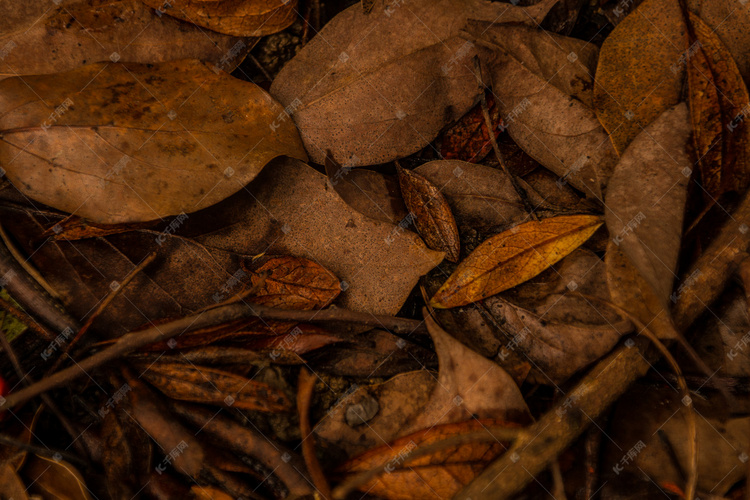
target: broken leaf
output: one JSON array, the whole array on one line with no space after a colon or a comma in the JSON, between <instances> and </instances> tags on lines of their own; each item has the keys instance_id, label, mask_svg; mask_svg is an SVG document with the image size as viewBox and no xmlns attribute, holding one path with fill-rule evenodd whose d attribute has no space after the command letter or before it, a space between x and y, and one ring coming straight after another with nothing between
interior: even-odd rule
<instances>
[{"instance_id":1,"label":"broken leaf","mask_svg":"<svg viewBox=\"0 0 750 500\"><path fill-rule=\"evenodd\" d=\"M461 262L454 272L430 301L431 306L438 308L449 308L468 304L496 294L522 283L538 274L551 265L560 260L586 241L603 223L600 217L587 215L553 217L543 220L525 222L486 240Z\"/></svg>"},{"instance_id":2,"label":"broken leaf","mask_svg":"<svg viewBox=\"0 0 750 500\"><path fill-rule=\"evenodd\" d=\"M429 248L445 252L447 261L457 262L459 258L460 246L458 231L455 220L447 201L439 189L421 175L398 166L398 175L401 191L406 207L413 216L415 226Z\"/></svg>"},{"instance_id":3,"label":"broken leaf","mask_svg":"<svg viewBox=\"0 0 750 500\"><path fill-rule=\"evenodd\" d=\"M253 36L258 37L278 32L292 24L297 16L298 0L172 0L168 1L160 0L143 0L144 3L155 9L160 13L165 13L176 18L201 26L220 33L238 36Z\"/></svg>"},{"instance_id":4,"label":"broken leaf","mask_svg":"<svg viewBox=\"0 0 750 500\"><path fill-rule=\"evenodd\" d=\"M289 120L274 126L283 109L259 87L213 71L205 64L195 61L181 61L152 66L136 64L93 64L63 74L6 79L0 82L0 159L10 180L28 197L62 210L102 223L135 222L195 211L220 201L243 187L273 158L285 154L306 159L296 128Z\"/></svg>"},{"instance_id":5,"label":"broken leaf","mask_svg":"<svg viewBox=\"0 0 750 500\"><path fill-rule=\"evenodd\" d=\"M240 63L253 44L253 40L228 36L211 32L167 16L161 16L138 0L57 0L53 2L19 2L12 0L2 0L0 4L0 44L3 56L0 60L0 79L15 76L46 74L68 71L83 65L100 61L144 63L157 63L182 59L199 59L209 63L218 70L231 71Z\"/></svg>"},{"instance_id":6,"label":"broken leaf","mask_svg":"<svg viewBox=\"0 0 750 500\"><path fill-rule=\"evenodd\" d=\"M378 0L371 12L365 13L360 5L353 5L336 16L283 68L272 84L271 94L291 110L312 161L322 164L328 149L344 166L360 166L387 162L409 155L428 145L443 127L465 114L474 104L479 92L471 60L477 52L473 44L455 36L468 17L501 23L516 22L532 24L540 21L556 0L545 0L531 7L520 7L479 0L416 0L407 4Z\"/></svg>"},{"instance_id":7,"label":"broken leaf","mask_svg":"<svg viewBox=\"0 0 750 500\"><path fill-rule=\"evenodd\" d=\"M178 363L155 363L144 367L142 377L166 395L175 399L253 410L270 412L287 411L291 404L283 393L265 384L225 371L207 367Z\"/></svg>"},{"instance_id":8,"label":"broken leaf","mask_svg":"<svg viewBox=\"0 0 750 500\"><path fill-rule=\"evenodd\" d=\"M646 0L625 18L606 39L600 51L594 90L594 105L598 118L607 131L618 154L622 154L633 139L649 124L665 111L679 102L685 70L684 63L687 53L687 37L685 24L678 0Z\"/></svg>"},{"instance_id":9,"label":"broken leaf","mask_svg":"<svg viewBox=\"0 0 750 500\"><path fill-rule=\"evenodd\" d=\"M492 146L481 106L481 104L477 104L454 125L444 133L441 139L440 156L447 160L460 160L473 163L479 162L492 151ZM495 100L491 92L486 92L486 101L493 126L493 134L496 139L504 128Z\"/></svg>"}]
</instances>

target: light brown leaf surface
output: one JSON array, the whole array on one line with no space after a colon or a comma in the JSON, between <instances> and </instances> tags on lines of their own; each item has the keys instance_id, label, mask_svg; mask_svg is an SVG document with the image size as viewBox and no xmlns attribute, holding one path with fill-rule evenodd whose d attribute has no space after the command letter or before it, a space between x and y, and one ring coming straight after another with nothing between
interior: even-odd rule
<instances>
[{"instance_id":1,"label":"light brown leaf surface","mask_svg":"<svg viewBox=\"0 0 750 500\"><path fill-rule=\"evenodd\" d=\"M91 495L83 477L77 469L67 462L61 460L57 461L36 455L30 455L24 467L23 474L27 477L30 487L29 491L44 498L62 498L72 500L89 500Z\"/></svg>"},{"instance_id":2,"label":"light brown leaf surface","mask_svg":"<svg viewBox=\"0 0 750 500\"><path fill-rule=\"evenodd\" d=\"M592 197L600 199L616 161L616 155L604 130L590 106L592 101L593 73L597 52L595 47L580 40L548 33L541 33L522 26L492 26L474 25L472 38L492 51L494 58L491 68L493 91L499 103L502 117L512 138L526 153L567 182Z\"/></svg>"},{"instance_id":3,"label":"light brown leaf surface","mask_svg":"<svg viewBox=\"0 0 750 500\"><path fill-rule=\"evenodd\" d=\"M459 258L460 248L458 229L450 207L441 190L421 175L410 170L404 169L398 166L398 178L401 191L406 207L413 216L415 226L429 248L445 252L446 260L457 262Z\"/></svg>"},{"instance_id":4,"label":"light brown leaf surface","mask_svg":"<svg viewBox=\"0 0 750 500\"><path fill-rule=\"evenodd\" d=\"M0 484L2 484L3 488L0 498L12 498L16 500L29 500L29 497L27 493L27 487L18 475L15 469L8 463L2 463L0 466Z\"/></svg>"},{"instance_id":5,"label":"light brown leaf surface","mask_svg":"<svg viewBox=\"0 0 750 500\"><path fill-rule=\"evenodd\" d=\"M360 4L353 5L336 16L282 69L271 88L271 94L285 106L290 106L309 155L314 162L323 163L327 149L345 166L360 166L387 162L409 155L428 145L443 127L465 114L474 104L479 91L470 58L478 52L473 44L456 36L468 17L501 23L518 22L536 25L557 0L545 0L531 7L520 7L481 0L421 0L393 3L387 0L377 0L371 12L365 13Z\"/></svg>"},{"instance_id":6,"label":"light brown leaf surface","mask_svg":"<svg viewBox=\"0 0 750 500\"><path fill-rule=\"evenodd\" d=\"M221 33L237 36L249 36L260 37L281 31L293 23L297 15L298 0L171 0L167 2L163 0L141 0L147 5L171 16L209 29Z\"/></svg>"},{"instance_id":7,"label":"light brown leaf surface","mask_svg":"<svg viewBox=\"0 0 750 500\"><path fill-rule=\"evenodd\" d=\"M139 0L84 0L32 1L1 0L0 5L0 69L0 79L12 76L56 73L70 70L83 65L101 61L118 62L156 63L187 58L200 59L223 71L232 71L242 60L254 43L252 39L234 37L211 32L167 16L159 16Z\"/></svg>"},{"instance_id":8,"label":"light brown leaf surface","mask_svg":"<svg viewBox=\"0 0 750 500\"><path fill-rule=\"evenodd\" d=\"M263 279L263 285L249 301L271 307L308 310L325 308L341 293L341 287L338 279L329 271L317 263L308 259L288 256L277 257L268 257L252 262L243 261L243 268L250 273L250 281L253 286L259 284Z\"/></svg>"},{"instance_id":9,"label":"light brown leaf surface","mask_svg":"<svg viewBox=\"0 0 750 500\"><path fill-rule=\"evenodd\" d=\"M454 272L430 301L431 306L438 308L449 308L468 304L491 296L522 283L538 274L573 251L587 240L603 223L600 217L587 215L553 217L543 220L525 222L486 240L461 262Z\"/></svg>"},{"instance_id":10,"label":"light brown leaf surface","mask_svg":"<svg viewBox=\"0 0 750 500\"><path fill-rule=\"evenodd\" d=\"M597 116L609 134L618 154L622 154L630 143L643 129L665 111L679 102L685 70L687 39L686 28L678 0L645 0L639 7L625 18L606 39L600 51L594 90L594 99Z\"/></svg>"},{"instance_id":11,"label":"light brown leaf surface","mask_svg":"<svg viewBox=\"0 0 750 500\"><path fill-rule=\"evenodd\" d=\"M175 399L222 406L269 412L289 411L291 404L284 393L265 384L225 371L203 366L179 363L155 363L143 367L144 371L142 377L166 395Z\"/></svg>"},{"instance_id":12,"label":"light brown leaf surface","mask_svg":"<svg viewBox=\"0 0 750 500\"><path fill-rule=\"evenodd\" d=\"M750 180L749 164L750 158L750 127L743 116L750 108L750 97L744 81L730 53L716 34L696 15L690 13L690 19L697 46L687 62L690 111L693 128L693 139L700 167L700 176L706 200L715 200L728 191L744 192Z\"/></svg>"},{"instance_id":13,"label":"light brown leaf surface","mask_svg":"<svg viewBox=\"0 0 750 500\"><path fill-rule=\"evenodd\" d=\"M305 160L306 156L293 123L285 121L275 128L271 126L284 111L268 94L254 84L235 79L224 73L215 73L205 64L195 61L179 61L153 66L134 64L93 64L62 74L5 79L0 85L0 161L17 188L33 199L67 212L102 223L118 223L148 220L199 210L226 198L254 178L269 161L280 155L289 155Z\"/></svg>"},{"instance_id":14,"label":"light brown leaf surface","mask_svg":"<svg viewBox=\"0 0 750 500\"><path fill-rule=\"evenodd\" d=\"M618 245L644 279L652 288L662 307L666 308L671 293L675 275L682 234L682 224L692 163L686 149L690 138L691 128L687 106L683 103L666 111L634 139L623 155L610 181L606 199L606 223L613 242Z\"/></svg>"}]
</instances>

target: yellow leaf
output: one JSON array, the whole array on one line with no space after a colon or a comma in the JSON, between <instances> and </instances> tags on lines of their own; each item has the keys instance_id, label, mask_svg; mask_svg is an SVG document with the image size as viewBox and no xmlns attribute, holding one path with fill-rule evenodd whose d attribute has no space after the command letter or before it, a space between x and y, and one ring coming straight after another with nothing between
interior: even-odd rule
<instances>
[{"instance_id":1,"label":"yellow leaf","mask_svg":"<svg viewBox=\"0 0 750 500\"><path fill-rule=\"evenodd\" d=\"M537 275L570 253L587 240L603 223L601 217L588 215L576 215L551 218L540 221L532 221L521 224L488 239L478 247L463 261L430 301L431 305L436 308L448 308L462 306L496 294L520 284Z\"/></svg>"}]
</instances>

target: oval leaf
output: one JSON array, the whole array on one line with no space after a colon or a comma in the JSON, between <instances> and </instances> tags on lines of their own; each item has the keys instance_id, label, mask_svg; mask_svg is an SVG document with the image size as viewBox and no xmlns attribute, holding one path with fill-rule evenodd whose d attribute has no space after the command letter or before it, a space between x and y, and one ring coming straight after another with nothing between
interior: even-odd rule
<instances>
[{"instance_id":1,"label":"oval leaf","mask_svg":"<svg viewBox=\"0 0 750 500\"><path fill-rule=\"evenodd\" d=\"M252 180L267 162L280 155L307 158L292 120L278 119L286 116L281 106L256 85L236 79L196 61L178 61L151 66L136 64L94 64L61 74L6 79L0 82L0 160L16 187L29 197L58 209L101 223L137 222L198 210L221 201Z\"/></svg>"},{"instance_id":2,"label":"oval leaf","mask_svg":"<svg viewBox=\"0 0 750 500\"><path fill-rule=\"evenodd\" d=\"M523 223L488 239L466 258L433 297L430 302L434 308L450 308L468 304L493 295L522 283L538 274L570 253L587 240L603 223L601 217L588 215L564 216Z\"/></svg>"}]
</instances>

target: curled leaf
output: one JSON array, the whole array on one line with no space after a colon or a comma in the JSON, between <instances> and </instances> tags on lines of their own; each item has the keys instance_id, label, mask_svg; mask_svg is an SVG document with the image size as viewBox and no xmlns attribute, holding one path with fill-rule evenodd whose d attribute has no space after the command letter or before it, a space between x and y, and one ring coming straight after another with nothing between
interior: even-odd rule
<instances>
[{"instance_id":1,"label":"curled leaf","mask_svg":"<svg viewBox=\"0 0 750 500\"><path fill-rule=\"evenodd\" d=\"M409 170L404 169L398 166L398 176L402 194L406 206L413 215L417 229L429 248L444 251L446 255L446 259L452 262L457 262L459 258L460 245L457 225L447 201L438 188L421 175Z\"/></svg>"},{"instance_id":2,"label":"curled leaf","mask_svg":"<svg viewBox=\"0 0 750 500\"><path fill-rule=\"evenodd\" d=\"M430 304L437 308L449 308L468 304L496 294L522 283L538 274L570 253L587 240L604 223L600 217L588 215L577 215L573 216L562 216L536 221L525 222L486 240L461 262L454 272L432 298Z\"/></svg>"}]
</instances>

